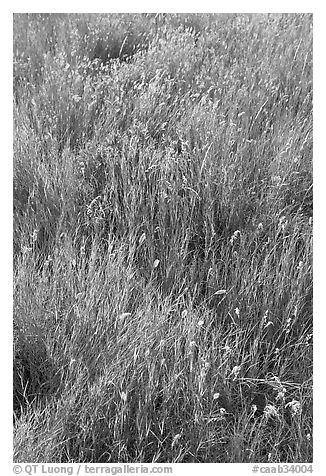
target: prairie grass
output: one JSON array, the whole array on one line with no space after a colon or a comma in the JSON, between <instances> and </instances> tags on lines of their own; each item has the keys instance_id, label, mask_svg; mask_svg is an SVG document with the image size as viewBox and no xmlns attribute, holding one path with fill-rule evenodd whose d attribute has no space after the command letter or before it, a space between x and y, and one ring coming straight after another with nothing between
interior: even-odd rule
<instances>
[{"instance_id":1,"label":"prairie grass","mask_svg":"<svg viewBox=\"0 0 326 476\"><path fill-rule=\"evenodd\" d=\"M312 14L199 14L158 15L142 14L14 14L14 458L15 462L312 462Z\"/></svg>"}]
</instances>

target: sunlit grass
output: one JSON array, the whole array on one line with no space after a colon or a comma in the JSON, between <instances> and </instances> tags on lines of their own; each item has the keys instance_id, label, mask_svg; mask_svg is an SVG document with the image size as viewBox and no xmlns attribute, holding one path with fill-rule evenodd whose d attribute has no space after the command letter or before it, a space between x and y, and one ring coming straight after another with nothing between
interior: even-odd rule
<instances>
[{"instance_id":1,"label":"sunlit grass","mask_svg":"<svg viewBox=\"0 0 326 476\"><path fill-rule=\"evenodd\" d=\"M22 462L312 462L312 16L307 14L255 15L14 15L14 460Z\"/></svg>"}]
</instances>

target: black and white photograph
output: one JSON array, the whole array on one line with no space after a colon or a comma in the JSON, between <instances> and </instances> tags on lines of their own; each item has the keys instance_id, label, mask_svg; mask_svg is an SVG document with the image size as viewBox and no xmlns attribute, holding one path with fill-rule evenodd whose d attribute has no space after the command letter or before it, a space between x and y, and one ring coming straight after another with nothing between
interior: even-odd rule
<instances>
[{"instance_id":1,"label":"black and white photograph","mask_svg":"<svg viewBox=\"0 0 326 476\"><path fill-rule=\"evenodd\" d=\"M78 474L67 470L88 463L95 471L120 465L121 472L145 472L148 463L158 473L171 474L175 463L249 463L247 474L262 474L261 468L288 468L288 472L313 473L313 19L312 13L18 13L12 14L13 214L13 379L13 461L15 474L44 474L26 472L31 465L52 464L52 474Z\"/></svg>"}]
</instances>

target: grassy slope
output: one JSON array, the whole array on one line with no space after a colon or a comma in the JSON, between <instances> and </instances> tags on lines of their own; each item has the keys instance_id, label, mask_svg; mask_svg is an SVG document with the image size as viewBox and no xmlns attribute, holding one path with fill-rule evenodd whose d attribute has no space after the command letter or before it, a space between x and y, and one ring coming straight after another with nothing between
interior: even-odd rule
<instances>
[{"instance_id":1,"label":"grassy slope","mask_svg":"<svg viewBox=\"0 0 326 476\"><path fill-rule=\"evenodd\" d=\"M312 17L308 15L233 15L201 16L108 15L16 15L14 21L14 248L15 252L14 295L14 395L15 423L14 458L16 462L307 462L312 460L312 212Z\"/></svg>"}]
</instances>

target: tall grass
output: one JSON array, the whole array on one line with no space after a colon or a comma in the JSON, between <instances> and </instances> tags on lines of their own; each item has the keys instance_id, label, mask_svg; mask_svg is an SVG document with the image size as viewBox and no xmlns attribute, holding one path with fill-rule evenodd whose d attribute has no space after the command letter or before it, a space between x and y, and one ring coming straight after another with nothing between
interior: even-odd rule
<instances>
[{"instance_id":1,"label":"tall grass","mask_svg":"<svg viewBox=\"0 0 326 476\"><path fill-rule=\"evenodd\" d=\"M22 462L312 462L312 16L307 14L167 15L14 14L14 460Z\"/></svg>"}]
</instances>

